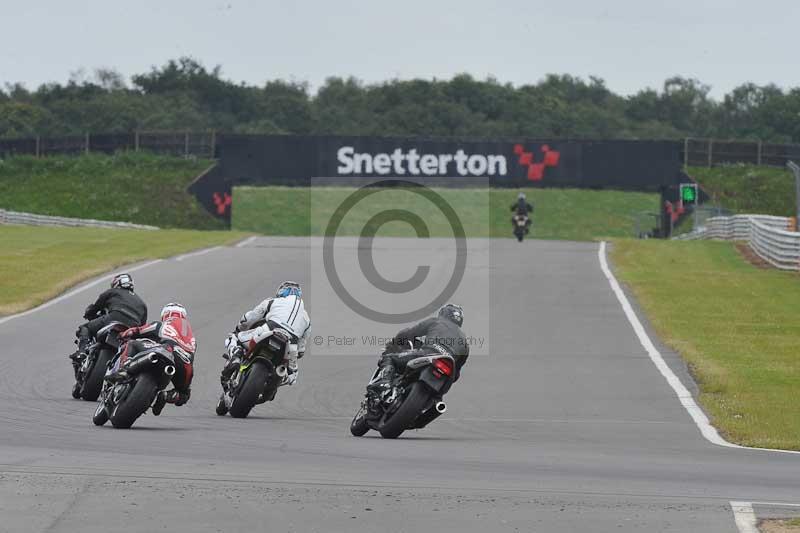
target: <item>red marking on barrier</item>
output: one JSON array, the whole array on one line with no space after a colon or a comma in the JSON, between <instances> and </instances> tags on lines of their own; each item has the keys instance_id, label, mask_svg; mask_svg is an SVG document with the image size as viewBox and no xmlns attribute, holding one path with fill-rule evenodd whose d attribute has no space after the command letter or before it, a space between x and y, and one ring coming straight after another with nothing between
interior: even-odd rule
<instances>
[{"instance_id":1,"label":"red marking on barrier","mask_svg":"<svg viewBox=\"0 0 800 533\"><path fill-rule=\"evenodd\" d=\"M232 198L230 194L226 192L222 195L217 192L213 192L213 200L217 210L217 215L225 215L232 203Z\"/></svg>"},{"instance_id":2,"label":"red marking on barrier","mask_svg":"<svg viewBox=\"0 0 800 533\"><path fill-rule=\"evenodd\" d=\"M548 145L542 145L540 149L543 153L543 158L542 162L535 162L534 153L526 151L522 144L516 144L513 149L514 153L518 156L518 161L520 165L527 167L528 170L527 175L528 180L535 181L539 181L543 179L546 167L554 167L558 166L560 159L560 153L555 150L551 150Z\"/></svg>"}]
</instances>

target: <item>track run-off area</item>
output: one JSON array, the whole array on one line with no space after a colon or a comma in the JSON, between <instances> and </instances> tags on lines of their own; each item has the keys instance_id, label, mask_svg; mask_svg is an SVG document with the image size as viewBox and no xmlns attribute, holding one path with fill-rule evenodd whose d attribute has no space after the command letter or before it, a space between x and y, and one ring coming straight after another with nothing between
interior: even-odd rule
<instances>
[{"instance_id":1,"label":"track run-off area","mask_svg":"<svg viewBox=\"0 0 800 533\"><path fill-rule=\"evenodd\" d=\"M133 270L138 292L149 303L151 319L168 300L185 303L198 341L192 399L181 409L168 405L159 418L146 413L129 431L91 425L95 404L71 399L72 371L67 357L83 309L105 285L104 279L82 286L34 311L0 321L0 531L58 532L155 531L387 531L543 531L644 531L709 532L754 531L755 517L800 502L800 454L726 447L692 399L695 386L679 356L659 343L633 300L617 285L600 243L469 239L469 262L452 300L465 306L465 332L478 342L459 381L445 398L449 411L424 430L406 432L398 440L384 440L372 432L358 439L347 430L381 350L370 339L394 335L399 325L377 325L349 310L331 292L318 265L321 239L257 237L236 245L149 263ZM312 344L295 387L281 387L274 402L258 406L246 420L215 416L223 339L244 311L269 295L285 278L302 282L312 323ZM447 260L438 239L376 239L372 251L379 272L394 269L399 280L424 263L435 273ZM365 302L386 308L388 297ZM344 263L338 274L354 270Z\"/></svg>"}]
</instances>

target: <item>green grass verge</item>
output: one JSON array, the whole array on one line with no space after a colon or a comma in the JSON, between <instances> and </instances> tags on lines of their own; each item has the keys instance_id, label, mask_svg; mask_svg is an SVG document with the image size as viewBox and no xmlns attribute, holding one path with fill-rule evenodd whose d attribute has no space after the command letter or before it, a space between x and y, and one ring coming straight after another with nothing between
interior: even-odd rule
<instances>
[{"instance_id":1,"label":"green grass verge","mask_svg":"<svg viewBox=\"0 0 800 533\"><path fill-rule=\"evenodd\" d=\"M600 237L621 237L634 235L634 212L658 211L658 195L646 193L565 189L533 189L525 191L535 207L531 237L545 239L590 240ZM236 187L234 191L232 225L234 229L273 235L321 235L334 212L355 189L348 188ZM440 188L435 190L456 212L464 225L467 235L473 237L512 237L510 205L516 200L517 191L501 189L454 189ZM388 209L404 209L420 215L429 227L431 236L449 236L453 234L443 214L426 199L400 189L383 189L358 204L342 221L339 235L358 235L371 216ZM409 224L394 222L381 227L378 236L416 236Z\"/></svg>"},{"instance_id":2,"label":"green grass verge","mask_svg":"<svg viewBox=\"0 0 800 533\"><path fill-rule=\"evenodd\" d=\"M787 169L782 168L737 164L714 167L690 167L686 172L692 177L723 207L738 213L761 214L780 216L795 216L795 187L793 174Z\"/></svg>"},{"instance_id":3,"label":"green grass verge","mask_svg":"<svg viewBox=\"0 0 800 533\"><path fill-rule=\"evenodd\" d=\"M3 252L0 257L0 315L18 312L35 306L55 296L74 284L121 265L184 253L193 249L230 243L245 237L244 233L221 231L162 230L158 231L104 229L94 228L68 228L9 226L0 225L0 240L3 244Z\"/></svg>"},{"instance_id":4,"label":"green grass verge","mask_svg":"<svg viewBox=\"0 0 800 533\"><path fill-rule=\"evenodd\" d=\"M119 221L153 225L166 228L224 229L224 224L208 213L186 189L189 183L213 163L209 160L195 160L142 153L120 153L112 156L97 154L37 158L30 156L19 156L0 161L0 208L49 215Z\"/></svg>"},{"instance_id":5,"label":"green grass verge","mask_svg":"<svg viewBox=\"0 0 800 533\"><path fill-rule=\"evenodd\" d=\"M701 241L692 242L619 240L615 242L611 257L620 279L630 286L661 338L685 357L700 388L699 399L715 425L727 439L742 445L800 450L800 361L797 344L800 333L797 311L800 298L800 277L796 274L756 268L741 257L732 243Z\"/></svg>"}]
</instances>

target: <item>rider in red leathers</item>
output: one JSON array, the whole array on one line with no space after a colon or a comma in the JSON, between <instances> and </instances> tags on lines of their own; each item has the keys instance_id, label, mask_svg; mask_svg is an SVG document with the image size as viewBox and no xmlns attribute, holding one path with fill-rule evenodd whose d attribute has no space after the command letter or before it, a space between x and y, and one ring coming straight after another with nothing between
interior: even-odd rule
<instances>
[{"instance_id":1,"label":"rider in red leathers","mask_svg":"<svg viewBox=\"0 0 800 533\"><path fill-rule=\"evenodd\" d=\"M128 354L133 355L145 349L144 343L136 339L149 339L155 341L164 346L174 354L176 372L171 379L175 389L160 392L152 408L154 415L158 416L167 402L180 406L187 402L190 397L190 387L193 375L193 362L196 349L196 341L184 307L177 303L171 303L162 308L160 320L142 326L130 328L120 335L123 340L129 340L123 352L123 357Z\"/></svg>"}]
</instances>

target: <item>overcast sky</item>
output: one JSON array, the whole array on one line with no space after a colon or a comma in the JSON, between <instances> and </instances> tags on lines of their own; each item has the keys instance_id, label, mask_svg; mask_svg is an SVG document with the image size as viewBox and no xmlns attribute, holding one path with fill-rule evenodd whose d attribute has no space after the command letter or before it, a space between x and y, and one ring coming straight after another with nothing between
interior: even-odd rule
<instances>
[{"instance_id":1,"label":"overcast sky","mask_svg":"<svg viewBox=\"0 0 800 533\"><path fill-rule=\"evenodd\" d=\"M329 76L354 76L369 83L394 78L448 78L463 71L481 79L490 76L516 85L536 82L548 73L567 73L585 78L592 74L604 79L612 90L628 95L646 87L658 88L671 75L693 76L712 86L712 94L717 98L742 82L775 83L783 87L800 86L800 0L739 1L735 0L492 0L400 0L390 1L314 0L208 0L0 0L0 83L22 82L31 89L46 81L66 81L76 70L110 66L128 77L187 54L210 67L221 64L224 77L257 85L276 78L309 82L315 89Z\"/></svg>"}]
</instances>

